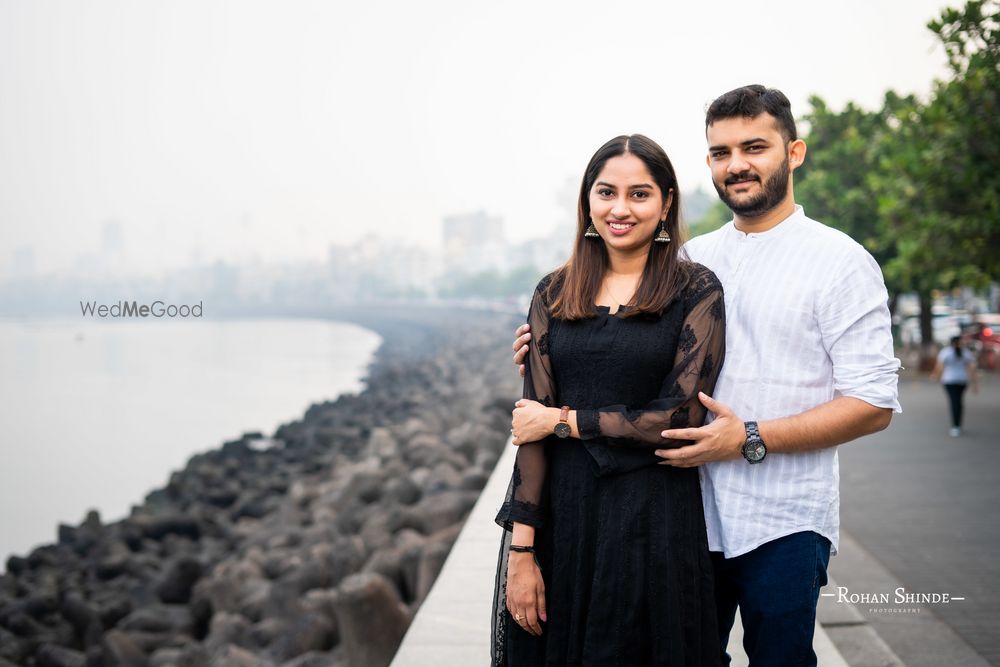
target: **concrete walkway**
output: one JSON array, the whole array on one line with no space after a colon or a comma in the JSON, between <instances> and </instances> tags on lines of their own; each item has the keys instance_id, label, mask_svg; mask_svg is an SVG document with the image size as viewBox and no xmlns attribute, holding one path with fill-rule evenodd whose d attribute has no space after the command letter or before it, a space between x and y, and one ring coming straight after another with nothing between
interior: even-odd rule
<instances>
[{"instance_id":1,"label":"concrete walkway","mask_svg":"<svg viewBox=\"0 0 1000 667\"><path fill-rule=\"evenodd\" d=\"M493 520L506 492L516 449L509 444L466 523L430 593L415 617L392 663L392 667L470 667L489 664L492 603L501 530ZM846 605L831 606L821 603L819 621L835 623L838 631L847 628L865 649L864 655L871 656L870 643L878 639L860 617L852 614ZM818 624L814 644L820 667L847 667L848 663L837 650L823 626ZM733 667L746 667L747 659L741 648L742 634L738 620L730 641L729 652L733 657ZM901 665L889 652L877 662L866 662L862 664Z\"/></svg>"}]
</instances>

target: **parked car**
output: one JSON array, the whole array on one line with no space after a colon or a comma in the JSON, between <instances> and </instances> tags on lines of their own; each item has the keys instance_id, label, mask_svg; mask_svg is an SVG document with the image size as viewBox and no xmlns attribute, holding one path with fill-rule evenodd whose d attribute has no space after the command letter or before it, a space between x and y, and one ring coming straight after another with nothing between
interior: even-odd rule
<instances>
[{"instance_id":1,"label":"parked car","mask_svg":"<svg viewBox=\"0 0 1000 667\"><path fill-rule=\"evenodd\" d=\"M961 335L963 345L973 350L977 353L979 368L994 370L1000 365L1000 314L978 314L974 317L973 322L963 327Z\"/></svg>"}]
</instances>

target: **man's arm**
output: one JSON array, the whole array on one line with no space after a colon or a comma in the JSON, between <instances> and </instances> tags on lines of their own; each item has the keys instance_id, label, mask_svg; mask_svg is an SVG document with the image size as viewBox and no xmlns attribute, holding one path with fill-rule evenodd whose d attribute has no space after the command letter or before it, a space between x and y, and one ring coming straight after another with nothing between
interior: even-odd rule
<instances>
[{"instance_id":1,"label":"man's arm","mask_svg":"<svg viewBox=\"0 0 1000 667\"><path fill-rule=\"evenodd\" d=\"M883 429L890 423L892 411L899 409L897 382L899 363L893 352L887 293L878 264L861 246L855 244L832 273L836 276L817 298L816 321L822 340L822 348L815 353L828 355L832 365L833 385L837 397L797 414L771 420L759 420L756 415L737 415L728 407L702 394L702 402L717 416L713 422L699 429L678 429L665 431L663 436L694 440L695 444L677 450L657 452L667 464L690 466L711 461L739 458L746 436L744 420L757 420L760 434L770 453L793 453L835 446Z\"/></svg>"},{"instance_id":2,"label":"man's arm","mask_svg":"<svg viewBox=\"0 0 1000 667\"><path fill-rule=\"evenodd\" d=\"M761 437L767 445L769 453L788 453L818 449L841 444L884 429L889 425L893 409L876 407L862 400L851 397L839 397L793 416L758 422ZM657 450L656 454L664 459L664 464L680 467L690 467L713 461L736 459L741 457L742 446L746 439L745 422L728 407L704 394L700 394L701 402L717 416L712 423L700 428L666 430L661 434L666 438L693 440L694 444L676 449Z\"/></svg>"}]
</instances>

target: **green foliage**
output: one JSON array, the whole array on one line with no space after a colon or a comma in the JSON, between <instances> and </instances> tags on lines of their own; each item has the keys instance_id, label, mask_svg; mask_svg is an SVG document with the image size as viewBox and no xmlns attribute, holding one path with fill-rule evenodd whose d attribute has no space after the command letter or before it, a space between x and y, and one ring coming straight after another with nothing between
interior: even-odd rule
<instances>
[{"instance_id":1,"label":"green foliage","mask_svg":"<svg viewBox=\"0 0 1000 667\"><path fill-rule=\"evenodd\" d=\"M724 203L720 200L716 199L714 203L706 210L700 218L688 225L688 238L693 238L715 230L719 228L732 219L732 213Z\"/></svg>"},{"instance_id":2,"label":"green foliage","mask_svg":"<svg viewBox=\"0 0 1000 667\"><path fill-rule=\"evenodd\" d=\"M998 0L971 0L961 9L947 9L927 26L942 40L953 73L950 80L936 82L931 98L927 102L887 92L882 109L868 112L850 103L842 112L831 112L821 98L812 98L809 114L809 160L796 174L796 195L811 215L840 228L865 245L882 266L891 293L913 289L926 296L934 288L950 288L958 285L981 286L1000 275L1000 80Z\"/></svg>"}]
</instances>

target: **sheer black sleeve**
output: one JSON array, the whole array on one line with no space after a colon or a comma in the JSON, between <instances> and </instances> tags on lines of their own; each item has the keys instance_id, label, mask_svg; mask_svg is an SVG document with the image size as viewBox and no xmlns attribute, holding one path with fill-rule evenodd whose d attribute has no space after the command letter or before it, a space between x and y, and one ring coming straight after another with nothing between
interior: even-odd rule
<instances>
[{"instance_id":1,"label":"sheer black sleeve","mask_svg":"<svg viewBox=\"0 0 1000 667\"><path fill-rule=\"evenodd\" d=\"M678 341L674 367L664 380L658 398L641 407L614 405L592 410L578 410L576 414L580 438L586 442L602 436L609 445L665 449L681 446L687 442L662 438L661 431L670 428L683 428L703 425L707 411L698 398L699 391L712 395L725 355L725 309L722 287L713 273L705 270L693 279L684 297L686 315Z\"/></svg>"},{"instance_id":2,"label":"sheer black sleeve","mask_svg":"<svg viewBox=\"0 0 1000 667\"><path fill-rule=\"evenodd\" d=\"M511 531L513 522L540 527L545 512L546 440L518 445L512 477L504 503L496 518L497 523ZM550 406L554 405L556 396L550 357L548 353L548 338L550 318L546 292L552 276L547 276L539 284L534 293L528 316L532 336L529 346L523 392L523 397Z\"/></svg>"}]
</instances>

